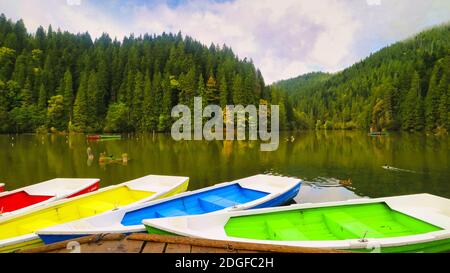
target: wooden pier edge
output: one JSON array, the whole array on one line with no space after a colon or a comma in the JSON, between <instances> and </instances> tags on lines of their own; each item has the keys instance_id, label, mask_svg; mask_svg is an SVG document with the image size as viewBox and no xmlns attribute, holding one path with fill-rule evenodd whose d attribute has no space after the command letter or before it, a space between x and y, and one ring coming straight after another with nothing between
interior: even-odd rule
<instances>
[{"instance_id":1,"label":"wooden pier edge","mask_svg":"<svg viewBox=\"0 0 450 273\"><path fill-rule=\"evenodd\" d=\"M211 248L215 248L233 250L243 250L261 252L284 253L349 253L348 251L344 251L331 249L327 249L309 248L289 246L275 245L266 244L248 243L216 240L175 236L148 234L133 234L128 237L129 240L137 240L141 241L165 243L187 245Z\"/></svg>"},{"instance_id":2,"label":"wooden pier edge","mask_svg":"<svg viewBox=\"0 0 450 273\"><path fill-rule=\"evenodd\" d=\"M16 251L19 253L41 253L64 252L72 252L67 247L69 242L77 241L80 245L83 253L306 253L352 253L348 251L339 250L310 248L287 246L238 242L214 240L176 236L137 233L128 236L121 234L107 234L93 235L34 248Z\"/></svg>"}]
</instances>

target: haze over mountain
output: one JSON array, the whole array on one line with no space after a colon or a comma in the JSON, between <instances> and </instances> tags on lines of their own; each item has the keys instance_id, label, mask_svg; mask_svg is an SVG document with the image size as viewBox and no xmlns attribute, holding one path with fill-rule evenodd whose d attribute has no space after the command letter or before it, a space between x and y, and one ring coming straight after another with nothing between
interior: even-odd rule
<instances>
[{"instance_id":1,"label":"haze over mountain","mask_svg":"<svg viewBox=\"0 0 450 273\"><path fill-rule=\"evenodd\" d=\"M295 111L295 123L291 127L341 129L364 128L373 127L374 130L424 130L433 131L437 129L449 130L450 94L450 24L445 24L425 31L407 40L398 42L375 53L363 60L342 71L335 74L313 73L282 81L274 84L272 88L285 90L290 96L289 100Z\"/></svg>"}]
</instances>

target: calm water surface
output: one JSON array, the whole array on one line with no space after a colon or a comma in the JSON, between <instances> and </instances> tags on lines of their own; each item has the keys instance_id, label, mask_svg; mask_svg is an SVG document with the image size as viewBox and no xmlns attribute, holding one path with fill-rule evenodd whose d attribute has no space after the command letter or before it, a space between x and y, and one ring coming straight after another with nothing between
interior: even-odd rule
<instances>
[{"instance_id":1,"label":"calm water surface","mask_svg":"<svg viewBox=\"0 0 450 273\"><path fill-rule=\"evenodd\" d=\"M87 142L84 135L67 136L9 135L0 135L0 182L7 183L7 189L14 189L57 177L102 178L102 186L115 184L150 174L177 175L190 177L190 189L196 189L260 173L270 173L303 178L305 182L296 201L301 203L310 202L343 200L362 197L379 197L426 192L450 198L450 138L408 134L392 134L386 137L370 137L361 132L301 132L282 135L279 149L274 152L260 152L260 143L251 141L224 141L210 142L194 141L176 142L168 135L149 135L125 136L121 141ZM117 163L111 164L100 164L98 160L101 151L118 158L126 152L130 159L127 165ZM89 161L87 155L87 147L91 147L95 157L93 161ZM351 185L344 187L339 185L339 180L351 180ZM386 165L394 167L389 169L382 168Z\"/></svg>"}]
</instances>

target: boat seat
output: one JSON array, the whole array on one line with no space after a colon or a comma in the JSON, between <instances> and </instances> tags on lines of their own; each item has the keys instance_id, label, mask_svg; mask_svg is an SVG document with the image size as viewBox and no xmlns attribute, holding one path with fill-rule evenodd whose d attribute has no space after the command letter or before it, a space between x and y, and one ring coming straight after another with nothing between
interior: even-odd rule
<instances>
[{"instance_id":1,"label":"boat seat","mask_svg":"<svg viewBox=\"0 0 450 273\"><path fill-rule=\"evenodd\" d=\"M232 207L239 204L240 203L215 195L208 195L210 196L205 196L198 199L199 202L202 208L208 212L215 211L227 208Z\"/></svg>"},{"instance_id":2,"label":"boat seat","mask_svg":"<svg viewBox=\"0 0 450 273\"><path fill-rule=\"evenodd\" d=\"M52 221L43 219L37 219L27 224L19 225L17 227L20 232L28 233L33 232L39 229L46 228L52 226L58 225L60 223Z\"/></svg>"},{"instance_id":3,"label":"boat seat","mask_svg":"<svg viewBox=\"0 0 450 273\"><path fill-rule=\"evenodd\" d=\"M266 225L270 240L288 241L291 240L306 240L309 238L305 234L300 231L294 224L289 221L285 219L279 219L275 221L266 221Z\"/></svg>"},{"instance_id":4,"label":"boat seat","mask_svg":"<svg viewBox=\"0 0 450 273\"><path fill-rule=\"evenodd\" d=\"M169 209L167 209L156 211L156 215L160 218L168 217L183 216L188 215L186 212L178 209L167 208Z\"/></svg>"},{"instance_id":5,"label":"boat seat","mask_svg":"<svg viewBox=\"0 0 450 273\"><path fill-rule=\"evenodd\" d=\"M107 211L111 210L115 208L115 205L111 203L100 201L90 201L78 207L80 215L80 216L85 217L91 216Z\"/></svg>"},{"instance_id":6,"label":"boat seat","mask_svg":"<svg viewBox=\"0 0 450 273\"><path fill-rule=\"evenodd\" d=\"M332 233L341 239L360 238L366 237L367 238L379 238L384 236L381 233L344 212L334 212L332 213L328 213L323 215L325 222Z\"/></svg>"}]
</instances>

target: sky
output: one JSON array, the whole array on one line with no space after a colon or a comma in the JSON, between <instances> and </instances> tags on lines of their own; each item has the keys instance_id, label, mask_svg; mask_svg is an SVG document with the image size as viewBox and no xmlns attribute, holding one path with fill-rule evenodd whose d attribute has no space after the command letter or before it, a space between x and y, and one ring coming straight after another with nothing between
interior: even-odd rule
<instances>
[{"instance_id":1,"label":"sky","mask_svg":"<svg viewBox=\"0 0 450 273\"><path fill-rule=\"evenodd\" d=\"M0 0L0 12L15 20L22 18L30 32L34 32L40 24L46 27L50 24L56 29L66 30L74 33L88 31L94 39L105 32L121 40L124 36L132 33L136 36L146 33L157 34L164 32L183 33L207 45L212 43L229 45L239 57L252 59L256 67L260 69L267 83L289 78L314 71L336 72L345 68L384 47L397 41L405 39L429 27L450 21L450 0L242 0L51 0Z\"/></svg>"}]
</instances>

